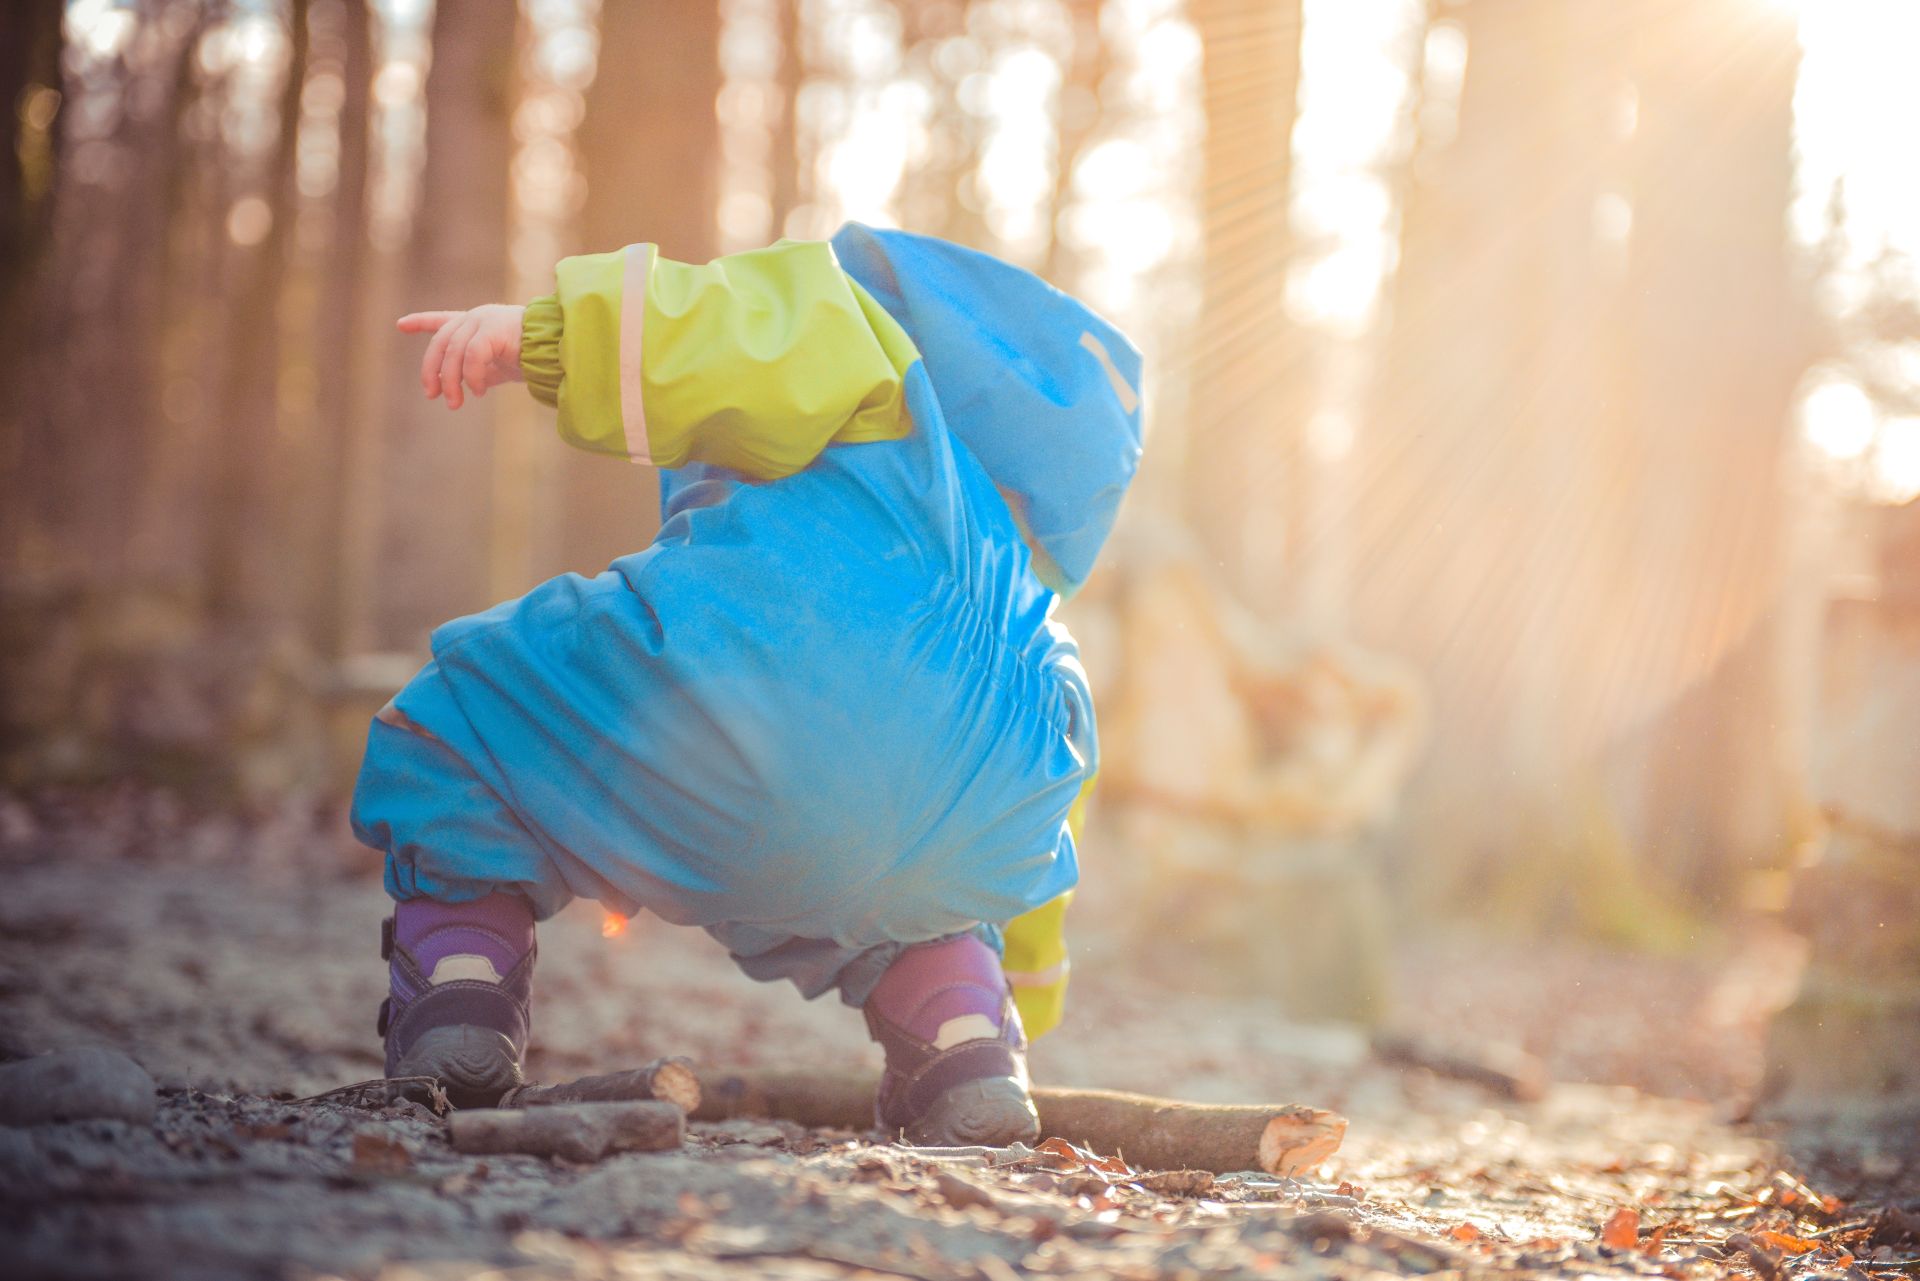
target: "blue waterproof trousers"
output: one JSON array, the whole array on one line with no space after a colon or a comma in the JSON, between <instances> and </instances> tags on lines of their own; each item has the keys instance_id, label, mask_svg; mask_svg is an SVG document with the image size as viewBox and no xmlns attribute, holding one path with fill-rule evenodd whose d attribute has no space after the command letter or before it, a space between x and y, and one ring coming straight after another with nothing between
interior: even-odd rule
<instances>
[{"instance_id":1,"label":"blue waterproof trousers","mask_svg":"<svg viewBox=\"0 0 1920 1281\"><path fill-rule=\"evenodd\" d=\"M1078 871L1066 813L1096 763L1091 700L1073 641L1051 615L1056 596L1038 583L1008 507L966 447L947 431L924 367L915 365L906 382L916 428L905 440L832 446L802 473L766 484L698 464L665 475L665 525L652 545L591 578L564 574L519 599L444 625L432 637L433 659L374 722L352 813L356 834L385 853L391 895L461 901L504 888L524 895L543 919L577 896L711 930L756 979L791 978L809 997L837 986L856 1005L900 946L1004 922L1072 888Z\"/></svg>"}]
</instances>

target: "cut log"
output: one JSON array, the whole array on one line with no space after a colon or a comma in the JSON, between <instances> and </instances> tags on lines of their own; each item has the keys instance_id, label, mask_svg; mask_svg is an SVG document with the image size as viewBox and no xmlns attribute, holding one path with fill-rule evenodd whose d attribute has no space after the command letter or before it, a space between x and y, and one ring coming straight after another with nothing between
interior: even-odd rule
<instances>
[{"instance_id":1,"label":"cut log","mask_svg":"<svg viewBox=\"0 0 1920 1281\"><path fill-rule=\"evenodd\" d=\"M455 1111L448 1119L449 1136L456 1151L471 1154L517 1153L589 1163L614 1152L670 1150L683 1144L685 1115L677 1105L663 1101L641 1101L564 1104L510 1109L476 1109Z\"/></svg>"},{"instance_id":2,"label":"cut log","mask_svg":"<svg viewBox=\"0 0 1920 1281\"><path fill-rule=\"evenodd\" d=\"M676 1056L653 1061L637 1069L588 1077L550 1086L529 1083L508 1091L500 1101L499 1108L523 1108L578 1103L659 1100L674 1104L690 1115L701 1103L701 1086L690 1059Z\"/></svg>"},{"instance_id":3,"label":"cut log","mask_svg":"<svg viewBox=\"0 0 1920 1281\"><path fill-rule=\"evenodd\" d=\"M1345 1118L1318 1108L1282 1105L1217 1105L1160 1099L1105 1090L1042 1088L1033 1090L1044 1136L1056 1136L1098 1152L1121 1155L1139 1169L1195 1169L1221 1173L1252 1169L1289 1176L1315 1167L1337 1151L1346 1129ZM861 1130L872 1128L876 1079L869 1074L826 1070L709 1070L700 1073L703 1102L692 1115L697 1121L751 1117L788 1120L806 1126Z\"/></svg>"},{"instance_id":4,"label":"cut log","mask_svg":"<svg viewBox=\"0 0 1920 1281\"><path fill-rule=\"evenodd\" d=\"M702 1101L690 1115L693 1120L714 1121L740 1118L783 1119L811 1128L834 1128L860 1131L875 1128L874 1105L877 1077L867 1073L826 1069L741 1070L733 1071L702 1068L698 1073Z\"/></svg>"},{"instance_id":5,"label":"cut log","mask_svg":"<svg viewBox=\"0 0 1920 1281\"><path fill-rule=\"evenodd\" d=\"M1290 1176L1317 1167L1338 1149L1346 1131L1346 1118L1325 1110L1295 1105L1216 1105L1161 1099L1103 1090L1042 1089L1034 1091L1043 1131L1097 1151L1117 1153L1138 1169L1195 1169L1221 1173L1253 1169Z\"/></svg>"}]
</instances>

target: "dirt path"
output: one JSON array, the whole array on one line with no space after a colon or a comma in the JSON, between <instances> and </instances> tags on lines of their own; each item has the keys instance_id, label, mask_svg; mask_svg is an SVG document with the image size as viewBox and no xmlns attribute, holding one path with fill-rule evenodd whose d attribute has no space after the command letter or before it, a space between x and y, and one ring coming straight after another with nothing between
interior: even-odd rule
<instances>
[{"instance_id":1,"label":"dirt path","mask_svg":"<svg viewBox=\"0 0 1920 1281\"><path fill-rule=\"evenodd\" d=\"M1352 1033L1287 1026L1253 999L1167 997L1096 964L1077 973L1072 1022L1035 1050L1039 1078L1209 1099L1264 1098L1338 1108L1353 1121L1345 1150L1309 1182L1233 1176L1172 1191L1074 1162L1013 1152L936 1154L760 1122L697 1127L682 1153L618 1156L589 1166L453 1153L439 1118L415 1103L358 1108L292 1099L378 1073L372 1014L385 985L374 947L385 900L362 865L304 827L212 833L188 826L153 847L21 828L0 833L0 1047L8 1057L90 1043L123 1049L153 1073L166 1093L152 1126L102 1121L0 1130L0 1257L5 1275L457 1277L492 1268L516 1277L721 1276L1000 1278L1023 1273L1148 1277L1429 1273L1608 1274L1913 1277L1920 1244L1881 1203L1919 1194L1898 1145L1795 1168L1767 1137L1717 1122L1710 1102L1664 1100L1617 1086L1561 1085L1538 1104L1501 1103L1473 1088L1377 1064ZM607 938L599 910L576 907L542 931L533 1074L549 1082L679 1052L711 1064L878 1062L852 1011L744 981L705 936L641 920ZM1687 1080L1736 1080L1735 1067Z\"/></svg>"}]
</instances>

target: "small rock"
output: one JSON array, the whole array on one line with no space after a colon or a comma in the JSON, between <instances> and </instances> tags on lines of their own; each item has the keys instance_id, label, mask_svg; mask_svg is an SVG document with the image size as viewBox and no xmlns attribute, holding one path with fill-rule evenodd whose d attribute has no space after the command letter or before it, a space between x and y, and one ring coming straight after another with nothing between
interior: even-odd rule
<instances>
[{"instance_id":1,"label":"small rock","mask_svg":"<svg viewBox=\"0 0 1920 1281\"><path fill-rule=\"evenodd\" d=\"M30 1186L44 1179L45 1167L31 1138L12 1129L0 1129L0 1192L24 1186Z\"/></svg>"},{"instance_id":2,"label":"small rock","mask_svg":"<svg viewBox=\"0 0 1920 1281\"><path fill-rule=\"evenodd\" d=\"M53 1053L0 1066L0 1125L23 1126L84 1119L118 1119L141 1124L152 1121L156 1108L156 1083L146 1071L125 1055L106 1048L87 1048Z\"/></svg>"},{"instance_id":3,"label":"small rock","mask_svg":"<svg viewBox=\"0 0 1920 1281\"><path fill-rule=\"evenodd\" d=\"M787 1137L778 1126L764 1121L744 1119L734 1119L705 1125L702 1132L716 1142L722 1144L744 1144L756 1146L771 1146L786 1141Z\"/></svg>"},{"instance_id":4,"label":"small rock","mask_svg":"<svg viewBox=\"0 0 1920 1281\"><path fill-rule=\"evenodd\" d=\"M946 1203L956 1209L976 1207L998 1210L999 1206L994 1196L984 1189L947 1170L936 1170L934 1176L936 1189Z\"/></svg>"}]
</instances>

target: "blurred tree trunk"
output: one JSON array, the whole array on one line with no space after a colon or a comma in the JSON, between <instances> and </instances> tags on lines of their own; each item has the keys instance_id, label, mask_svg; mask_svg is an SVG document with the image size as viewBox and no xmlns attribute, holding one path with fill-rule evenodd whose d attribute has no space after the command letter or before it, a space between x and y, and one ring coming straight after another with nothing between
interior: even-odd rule
<instances>
[{"instance_id":1,"label":"blurred tree trunk","mask_svg":"<svg viewBox=\"0 0 1920 1281\"><path fill-rule=\"evenodd\" d=\"M510 222L511 116L515 101L518 12L514 0L465 0L437 5L432 36L432 61L426 84L426 149L411 237L404 310L456 309L505 300ZM496 398L469 399L457 414L425 399L416 373L426 339L406 339L389 375L391 402L384 445L382 573L374 631L376 643L388 648L417 647L437 624L486 604L489 487ZM456 502L433 501L441 493L460 495Z\"/></svg>"},{"instance_id":2,"label":"blurred tree trunk","mask_svg":"<svg viewBox=\"0 0 1920 1281\"><path fill-rule=\"evenodd\" d=\"M222 622L249 621L284 612L288 594L282 576L286 570L278 535L285 527L270 463L278 444L282 348L279 309L292 249L298 198L295 177L302 94L307 69L309 0L289 0L286 16L289 51L277 109L277 134L264 195L270 220L264 238L243 259L233 305L239 319L229 335L232 347L220 404L220 441L211 464L214 474L207 513L207 601L215 619Z\"/></svg>"},{"instance_id":3,"label":"blurred tree trunk","mask_svg":"<svg viewBox=\"0 0 1920 1281\"><path fill-rule=\"evenodd\" d=\"M6 149L0 156L0 325L12 315L15 300L36 267L48 236L55 163L59 157L53 133L59 106L62 0L22 0L0 11L0 103L7 111Z\"/></svg>"},{"instance_id":4,"label":"blurred tree trunk","mask_svg":"<svg viewBox=\"0 0 1920 1281\"><path fill-rule=\"evenodd\" d=\"M579 139L588 187L580 224L581 244L590 251L604 251L640 241L657 242L664 257L703 263L713 255L716 239L719 128L716 105L720 83L719 42L721 26L717 5L666 6L652 11L643 6L613 4L602 10L599 69L589 89Z\"/></svg>"},{"instance_id":5,"label":"blurred tree trunk","mask_svg":"<svg viewBox=\"0 0 1920 1281\"><path fill-rule=\"evenodd\" d=\"M210 557L209 524L226 430L222 398L237 354L233 334L245 325L234 303L253 249L236 244L228 226L235 202L259 183L258 162L246 163L229 144L220 123L239 109L240 77L232 67L207 70L194 59L181 96L174 203L169 212L171 235L162 296L168 301L160 374L162 385L153 456L146 470L139 521L140 574L204 605ZM201 23L210 27L223 13L210 6L201 10Z\"/></svg>"},{"instance_id":6,"label":"blurred tree trunk","mask_svg":"<svg viewBox=\"0 0 1920 1281\"><path fill-rule=\"evenodd\" d=\"M1198 0L1191 10L1202 42L1205 127L1201 208L1204 240L1201 314L1195 333L1184 472L1191 521L1209 551L1256 608L1275 589L1271 576L1250 572L1275 542L1286 543L1289 517L1303 505L1299 476L1304 363L1300 340L1286 313L1286 274L1292 255L1289 215L1292 136L1300 71L1301 7L1299 1Z\"/></svg>"},{"instance_id":7,"label":"blurred tree trunk","mask_svg":"<svg viewBox=\"0 0 1920 1281\"><path fill-rule=\"evenodd\" d=\"M52 239L52 215L64 120L61 60L61 22L64 0L31 0L0 9L0 103L8 111L4 155L0 155L0 358L4 358L10 388L25 388L27 378L26 353L33 324L29 302L45 265ZM0 471L13 497L0 512L0 574L18 567L21 546L36 505L27 498L29 439L22 395L14 395L0 412Z\"/></svg>"},{"instance_id":8,"label":"blurred tree trunk","mask_svg":"<svg viewBox=\"0 0 1920 1281\"><path fill-rule=\"evenodd\" d=\"M145 587L159 589L178 600L200 602L207 567L206 502L221 423L214 389L222 385L225 351L232 328L230 270L241 253L228 235L228 212L245 176L218 130L226 83L202 70L191 52L219 16L215 9L197 4L169 111L166 209L167 241L159 269L161 309L154 326L156 394L148 424L150 444L134 526L134 572ZM220 348L219 378L209 378L211 349Z\"/></svg>"},{"instance_id":9,"label":"blurred tree trunk","mask_svg":"<svg viewBox=\"0 0 1920 1281\"><path fill-rule=\"evenodd\" d=\"M1102 109L1101 88L1113 68L1111 52L1100 27L1104 0L1064 0L1072 26L1071 49L1064 68L1056 115L1057 142L1054 181L1049 206L1049 241L1041 275L1056 287L1072 292L1078 284L1081 264L1067 232L1067 222L1075 204L1074 183L1080 162L1111 123Z\"/></svg>"},{"instance_id":10,"label":"blurred tree trunk","mask_svg":"<svg viewBox=\"0 0 1920 1281\"><path fill-rule=\"evenodd\" d=\"M581 251L602 252L635 242L657 242L664 257L704 263L717 252L716 204L718 196L720 142L716 103L720 82L718 6L705 5L646 6L612 3L602 8L599 69L590 87L579 142L588 191L579 229ZM563 567L590 574L605 568L612 558L641 549L658 528L658 489L655 471L565 448L558 475L557 560Z\"/></svg>"},{"instance_id":11,"label":"blurred tree trunk","mask_svg":"<svg viewBox=\"0 0 1920 1281\"><path fill-rule=\"evenodd\" d=\"M959 86L975 67L985 67L994 52L982 44L970 24L971 0L938 5L892 0L901 22L904 68L932 94L926 154L909 167L900 185L898 201L902 224L920 233L935 235L991 253L997 244L984 219L984 195L977 187L978 164L986 125L984 117L960 107ZM950 59L935 56L947 43L967 53Z\"/></svg>"},{"instance_id":12,"label":"blurred tree trunk","mask_svg":"<svg viewBox=\"0 0 1920 1281\"><path fill-rule=\"evenodd\" d=\"M316 550L316 574L308 597L308 632L323 655L338 658L346 650L348 622L356 610L350 600L347 549L365 542L349 527L364 523L371 509L352 488L362 469L356 465L370 443L373 424L356 411L361 386L367 375L366 340L373 318L366 316L364 274L367 255L367 206L370 110L373 71L372 22L368 0L334 0L343 98L338 118L339 163L315 339L315 362L318 370L316 427L324 463L319 472L320 545Z\"/></svg>"},{"instance_id":13,"label":"blurred tree trunk","mask_svg":"<svg viewBox=\"0 0 1920 1281\"><path fill-rule=\"evenodd\" d=\"M1797 830L1805 831L1804 744L1794 738L1815 656L1792 649L1800 615L1819 603L1786 573L1792 554L1791 403L1816 341L1808 288L1786 237L1792 192L1792 102L1800 56L1791 11L1724 0L1647 5L1634 25L1634 71L1639 90L1639 120L1632 184L1634 222L1624 330L1630 344L1629 421L1662 464L1651 473L1638 559L1678 567L1673 643L1682 659L1725 660L1645 740L1643 835L1659 845L1661 861L1702 900L1724 899L1747 866L1778 863Z\"/></svg>"},{"instance_id":14,"label":"blurred tree trunk","mask_svg":"<svg viewBox=\"0 0 1920 1281\"><path fill-rule=\"evenodd\" d=\"M165 309L160 295L167 252L170 204L178 173L178 106L188 80L195 22L184 23L148 21L120 58L60 87L67 98L55 119L49 164L50 236L30 290L19 301L32 312L15 352L25 371L16 405L22 504L14 549L38 579L103 589L127 575L135 514L157 414L155 367ZM56 160L71 147L86 146L92 162L82 176ZM88 108L86 124L67 126L83 104Z\"/></svg>"},{"instance_id":15,"label":"blurred tree trunk","mask_svg":"<svg viewBox=\"0 0 1920 1281\"><path fill-rule=\"evenodd\" d=\"M772 131L769 154L771 225L775 240L785 235L789 218L808 196L803 181L802 148L797 119L800 91L806 79L806 65L801 8L803 0L775 0L780 47L775 89L778 96L778 115Z\"/></svg>"},{"instance_id":16,"label":"blurred tree trunk","mask_svg":"<svg viewBox=\"0 0 1920 1281\"><path fill-rule=\"evenodd\" d=\"M1470 851L1453 889L1486 894L1493 862L1592 900L1565 875L1614 842L1615 880L1692 851L1777 841L1789 791L1777 761L1778 655L1761 640L1784 562L1786 409L1805 362L1804 312L1785 243L1794 47L1791 18L1730 0L1641 5L1630 22L1603 0L1546 6L1520 0L1473 0L1455 9L1470 50L1454 139L1421 144L1403 214L1402 255L1370 427L1362 446L1356 584L1363 634L1415 658L1434 678L1439 740L1412 816L1426 848ZM1637 732L1629 805L1600 795L1603 755ZM1610 904L1577 904L1588 923L1620 924L1634 888ZM1679 705L1652 736L1639 727ZM1718 667L1716 694L1697 685Z\"/></svg>"},{"instance_id":17,"label":"blurred tree trunk","mask_svg":"<svg viewBox=\"0 0 1920 1281\"><path fill-rule=\"evenodd\" d=\"M1412 658L1434 681L1437 741L1412 817L1427 841L1475 862L1536 838L1516 809L1522 798L1566 786L1569 762L1593 747L1595 701L1606 697L1607 650L1622 623L1604 604L1614 554L1631 519L1637 461L1610 429L1608 335L1619 292L1595 229L1595 207L1618 157L1613 114L1624 84L1614 17L1600 0L1540 6L1527 0L1474 0L1453 10L1469 44L1453 131L1430 131L1449 106L1435 98L1420 111L1424 132L1405 173L1400 259L1369 417L1354 464L1355 613L1360 636ZM1452 808L1455 795L1479 798L1471 808ZM1430 866L1450 872L1462 865L1441 857Z\"/></svg>"}]
</instances>

